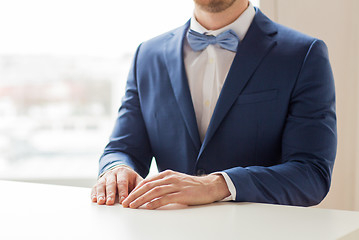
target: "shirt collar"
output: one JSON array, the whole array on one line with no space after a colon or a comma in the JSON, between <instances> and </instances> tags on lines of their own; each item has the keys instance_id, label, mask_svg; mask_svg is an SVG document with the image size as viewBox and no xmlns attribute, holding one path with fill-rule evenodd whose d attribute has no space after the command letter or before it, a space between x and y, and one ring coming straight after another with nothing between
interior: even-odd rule
<instances>
[{"instance_id":1,"label":"shirt collar","mask_svg":"<svg viewBox=\"0 0 359 240\"><path fill-rule=\"evenodd\" d=\"M232 30L236 33L240 40L243 40L252 22L255 15L255 11L254 7L250 1L248 7L235 21L228 25L216 30L208 30L199 23L196 19L194 15L192 17L190 23L190 29L203 34L216 36L226 31L231 29Z\"/></svg>"}]
</instances>

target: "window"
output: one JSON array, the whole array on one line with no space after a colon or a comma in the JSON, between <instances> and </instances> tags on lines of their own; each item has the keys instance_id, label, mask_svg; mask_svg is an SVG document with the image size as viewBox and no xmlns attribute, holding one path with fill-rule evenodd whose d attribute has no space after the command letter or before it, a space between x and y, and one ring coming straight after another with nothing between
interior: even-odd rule
<instances>
[{"instance_id":1,"label":"window","mask_svg":"<svg viewBox=\"0 0 359 240\"><path fill-rule=\"evenodd\" d=\"M141 42L185 23L192 15L193 4L191 0L186 1L180 0L129 1L107 0L13 0L0 2L0 175L2 179L61 178L96 178L98 161L112 129L121 98L124 94L125 82L134 51ZM251 1L257 6L259 1Z\"/></svg>"}]
</instances>

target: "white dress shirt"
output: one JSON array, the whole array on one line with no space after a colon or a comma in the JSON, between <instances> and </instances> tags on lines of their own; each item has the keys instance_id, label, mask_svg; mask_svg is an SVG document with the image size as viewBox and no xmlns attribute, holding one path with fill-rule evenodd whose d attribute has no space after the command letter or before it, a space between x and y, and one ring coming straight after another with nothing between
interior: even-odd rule
<instances>
[{"instance_id":1,"label":"white dress shirt","mask_svg":"<svg viewBox=\"0 0 359 240\"><path fill-rule=\"evenodd\" d=\"M202 51L196 52L192 50L185 38L184 45L184 62L190 90L198 127L200 137L202 144L205 137L207 130L209 124L219 96L228 73L236 53L224 49L217 45L210 45ZM220 29L211 31L206 29L197 22L195 16L191 17L190 29L202 34L217 36L223 32L231 29L236 33L240 40L243 40L250 26L255 15L255 10L252 4L250 2L248 8L232 23ZM222 174L226 182L231 195L222 201L235 200L236 194L235 186L229 177L225 172L218 172L217 174Z\"/></svg>"}]
</instances>

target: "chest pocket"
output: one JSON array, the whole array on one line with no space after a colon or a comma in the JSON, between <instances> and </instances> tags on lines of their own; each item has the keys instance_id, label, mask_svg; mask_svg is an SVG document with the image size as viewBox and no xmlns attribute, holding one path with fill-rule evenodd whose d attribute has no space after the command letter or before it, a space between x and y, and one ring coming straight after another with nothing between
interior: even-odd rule
<instances>
[{"instance_id":1,"label":"chest pocket","mask_svg":"<svg viewBox=\"0 0 359 240\"><path fill-rule=\"evenodd\" d=\"M260 92L243 94L239 95L235 103L235 104L239 105L240 104L245 104L256 103L274 100L275 99L277 98L278 91L277 89L273 89L273 90L264 91Z\"/></svg>"}]
</instances>

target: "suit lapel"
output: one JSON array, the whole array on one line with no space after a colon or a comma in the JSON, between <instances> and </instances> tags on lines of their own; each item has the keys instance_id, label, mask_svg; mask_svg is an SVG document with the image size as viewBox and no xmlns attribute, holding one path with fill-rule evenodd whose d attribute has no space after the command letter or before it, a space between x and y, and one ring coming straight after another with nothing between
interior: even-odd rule
<instances>
[{"instance_id":1,"label":"suit lapel","mask_svg":"<svg viewBox=\"0 0 359 240\"><path fill-rule=\"evenodd\" d=\"M201 144L197 125L195 113L190 92L187 78L184 65L183 50L183 40L189 26L189 21L185 25L179 28L174 31L172 36L167 42L165 48L165 60L173 91L183 119L190 136L197 151L199 151Z\"/></svg>"},{"instance_id":2,"label":"suit lapel","mask_svg":"<svg viewBox=\"0 0 359 240\"><path fill-rule=\"evenodd\" d=\"M274 24L258 10L257 11L256 15L245 37L238 47L237 53L234 59L220 94L203 143L198 156L199 159L203 151L233 104L236 99L240 94L261 62L261 61L268 53L276 43L272 37L276 32L276 28Z\"/></svg>"}]
</instances>

